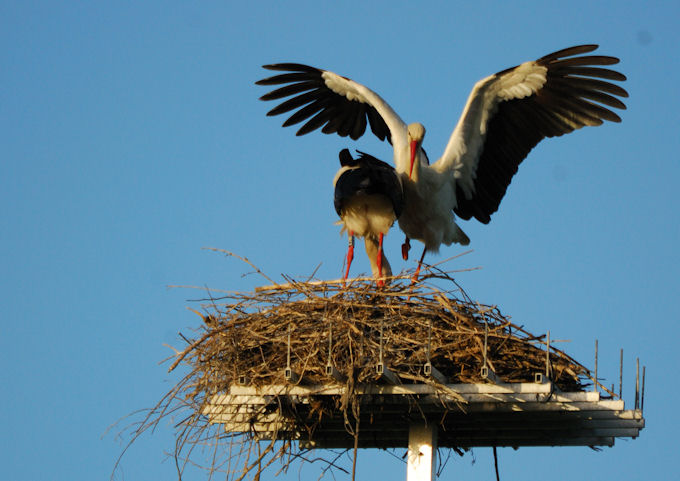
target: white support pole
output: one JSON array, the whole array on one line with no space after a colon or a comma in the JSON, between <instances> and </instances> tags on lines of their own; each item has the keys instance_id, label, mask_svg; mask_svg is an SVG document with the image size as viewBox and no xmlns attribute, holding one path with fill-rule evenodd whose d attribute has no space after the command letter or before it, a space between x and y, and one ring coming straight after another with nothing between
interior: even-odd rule
<instances>
[{"instance_id":1,"label":"white support pole","mask_svg":"<svg viewBox=\"0 0 680 481\"><path fill-rule=\"evenodd\" d=\"M427 424L423 422L414 422L409 425L408 455L407 474L407 481L433 481L435 477L437 442L437 426L431 423Z\"/></svg>"}]
</instances>

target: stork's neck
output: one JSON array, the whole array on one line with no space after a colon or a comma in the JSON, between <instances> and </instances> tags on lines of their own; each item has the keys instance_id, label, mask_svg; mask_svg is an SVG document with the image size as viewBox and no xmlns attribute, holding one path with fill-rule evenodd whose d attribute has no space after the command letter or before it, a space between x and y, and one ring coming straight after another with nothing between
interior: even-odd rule
<instances>
[{"instance_id":1,"label":"stork's neck","mask_svg":"<svg viewBox=\"0 0 680 481\"><path fill-rule=\"evenodd\" d=\"M421 176L423 165L427 165L427 161L425 159L425 154L419 145L417 148L413 168L411 170L410 153L410 145L406 144L403 148L395 149L395 163L396 171L404 176L404 180L408 179L414 182L418 182L418 180Z\"/></svg>"},{"instance_id":2,"label":"stork's neck","mask_svg":"<svg viewBox=\"0 0 680 481\"><path fill-rule=\"evenodd\" d=\"M411 174L411 180L417 184L418 184L421 179L422 175L423 165L427 165L425 161L424 163L425 155L422 149L418 146L416 153L414 162Z\"/></svg>"}]
</instances>

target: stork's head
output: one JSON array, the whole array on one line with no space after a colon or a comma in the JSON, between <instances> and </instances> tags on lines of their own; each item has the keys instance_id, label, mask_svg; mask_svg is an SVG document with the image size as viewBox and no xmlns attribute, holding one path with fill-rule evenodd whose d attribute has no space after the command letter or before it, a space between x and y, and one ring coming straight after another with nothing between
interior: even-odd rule
<instances>
[{"instance_id":1,"label":"stork's head","mask_svg":"<svg viewBox=\"0 0 680 481\"><path fill-rule=\"evenodd\" d=\"M425 129L423 125L419 123L412 123L408 125L407 133L410 150L410 159L409 178L412 178L413 169L417 152L421 145L424 138L425 133Z\"/></svg>"}]
</instances>

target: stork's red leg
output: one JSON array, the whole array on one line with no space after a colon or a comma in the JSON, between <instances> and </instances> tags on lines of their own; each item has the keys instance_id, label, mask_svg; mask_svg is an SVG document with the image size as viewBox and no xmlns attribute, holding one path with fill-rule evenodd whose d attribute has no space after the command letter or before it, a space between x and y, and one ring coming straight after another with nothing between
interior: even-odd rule
<instances>
[{"instance_id":1,"label":"stork's red leg","mask_svg":"<svg viewBox=\"0 0 680 481\"><path fill-rule=\"evenodd\" d=\"M412 284L416 283L418 279L418 277L423 261L427 248L425 247L418 263L417 269L416 270L412 279Z\"/></svg>"},{"instance_id":2,"label":"stork's red leg","mask_svg":"<svg viewBox=\"0 0 680 481\"><path fill-rule=\"evenodd\" d=\"M405 240L405 241L402 245L402 256L405 261L408 260L408 257L410 249L410 239L406 235Z\"/></svg>"},{"instance_id":3,"label":"stork's red leg","mask_svg":"<svg viewBox=\"0 0 680 481\"><path fill-rule=\"evenodd\" d=\"M378 287L384 287L384 281L382 278L382 268L383 246L383 233L379 233L379 243L378 250L377 265L379 277L377 284Z\"/></svg>"},{"instance_id":4,"label":"stork's red leg","mask_svg":"<svg viewBox=\"0 0 680 481\"><path fill-rule=\"evenodd\" d=\"M343 279L343 281L347 279L352 261L354 256L354 235L353 231L349 231L348 234L349 243L347 255L346 261L347 260L346 270Z\"/></svg>"}]
</instances>

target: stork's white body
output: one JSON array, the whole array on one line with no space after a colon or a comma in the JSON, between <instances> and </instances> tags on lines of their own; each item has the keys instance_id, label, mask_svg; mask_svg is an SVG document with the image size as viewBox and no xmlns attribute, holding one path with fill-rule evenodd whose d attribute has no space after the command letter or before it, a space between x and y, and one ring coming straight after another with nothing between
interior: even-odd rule
<instances>
[{"instance_id":1,"label":"stork's white body","mask_svg":"<svg viewBox=\"0 0 680 481\"><path fill-rule=\"evenodd\" d=\"M432 167L416 163L412 178L409 178L408 173L401 173L402 183L404 187L405 207L399 219L399 226L406 236L423 242L427 251L438 252L441 244L450 245L455 242L464 245L469 244L469 238L457 224L451 206L456 203L454 186L446 177L436 172Z\"/></svg>"}]
</instances>

